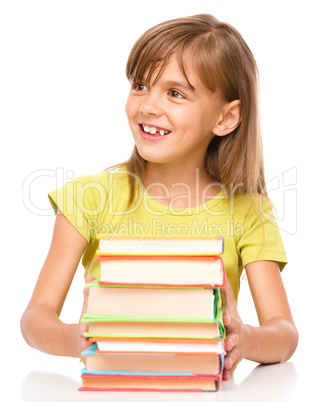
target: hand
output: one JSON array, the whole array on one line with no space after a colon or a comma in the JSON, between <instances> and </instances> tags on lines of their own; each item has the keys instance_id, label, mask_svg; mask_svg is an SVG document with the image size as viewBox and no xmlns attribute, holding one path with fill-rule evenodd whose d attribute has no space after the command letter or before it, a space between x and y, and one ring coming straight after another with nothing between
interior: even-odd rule
<instances>
[{"instance_id":1,"label":"hand","mask_svg":"<svg viewBox=\"0 0 319 402\"><path fill-rule=\"evenodd\" d=\"M244 358L245 352L245 348L247 344L248 330L247 328L240 318L237 308L237 305L233 295L232 289L226 277L226 282L225 287L221 289L221 291L223 302L223 310L224 314L223 319L226 330L225 348L227 352L224 363L223 380L229 380L240 361Z\"/></svg>"},{"instance_id":2,"label":"hand","mask_svg":"<svg viewBox=\"0 0 319 402\"><path fill-rule=\"evenodd\" d=\"M84 291L84 299L83 304L80 321L75 327L75 336L76 342L77 354L83 361L85 365L86 361L86 357L82 356L82 352L92 345L92 343L88 341L88 338L84 337L84 333L88 332L88 323L81 323L81 319L82 319L84 313L86 313L87 309L88 300L89 294L89 288L85 288ZM85 283L88 283L94 281L95 279L92 275L88 275L85 279Z\"/></svg>"}]
</instances>

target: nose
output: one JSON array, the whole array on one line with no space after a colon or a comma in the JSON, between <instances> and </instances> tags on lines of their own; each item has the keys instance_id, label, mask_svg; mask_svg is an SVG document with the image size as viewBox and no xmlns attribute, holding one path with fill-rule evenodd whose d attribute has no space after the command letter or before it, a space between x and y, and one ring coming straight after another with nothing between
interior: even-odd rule
<instances>
[{"instance_id":1,"label":"nose","mask_svg":"<svg viewBox=\"0 0 319 402\"><path fill-rule=\"evenodd\" d=\"M140 106L140 112L141 112L145 115L155 116L159 116L163 114L163 112L161 102L159 98L156 94L149 93L143 100L143 101Z\"/></svg>"}]
</instances>

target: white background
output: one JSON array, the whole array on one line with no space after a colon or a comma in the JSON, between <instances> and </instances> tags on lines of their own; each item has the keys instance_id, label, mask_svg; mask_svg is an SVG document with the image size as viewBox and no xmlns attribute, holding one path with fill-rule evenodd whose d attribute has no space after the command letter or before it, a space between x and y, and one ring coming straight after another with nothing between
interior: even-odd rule
<instances>
[{"instance_id":1,"label":"white background","mask_svg":"<svg viewBox=\"0 0 319 402\"><path fill-rule=\"evenodd\" d=\"M289 261L282 275L300 335L299 348L291 360L297 369L300 380L305 381L313 375L317 352L317 294L318 285L317 238L318 218L317 214L318 190L317 182L318 92L318 30L316 1L193 0L152 2L148 1L61 1L31 0L27 1L3 0L0 4L0 94L1 170L1 285L2 327L1 331L2 365L7 371L6 386L11 385L22 400L37 400L28 396L26 376L37 370L68 373L78 382L80 366L76 360L48 356L29 348L20 335L19 320L28 301L49 247L54 221L46 193L75 176L98 172L129 157L133 145L124 110L128 87L125 75L125 65L129 50L139 35L155 24L171 18L201 13L210 13L236 27L242 35L255 55L260 73L260 99L266 173L271 196L278 210L278 218ZM62 319L69 323L78 320L81 309L83 281L83 270L80 265L62 314ZM238 306L245 322L256 323L254 309L250 298L248 284L244 280Z\"/></svg>"}]
</instances>

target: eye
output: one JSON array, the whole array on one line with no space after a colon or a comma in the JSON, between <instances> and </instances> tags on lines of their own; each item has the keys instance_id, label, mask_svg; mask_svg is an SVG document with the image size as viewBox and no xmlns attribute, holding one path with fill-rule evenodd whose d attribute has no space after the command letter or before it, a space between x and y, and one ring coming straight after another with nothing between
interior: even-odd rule
<instances>
[{"instance_id":1,"label":"eye","mask_svg":"<svg viewBox=\"0 0 319 402\"><path fill-rule=\"evenodd\" d=\"M137 82L136 82L132 84L132 89L138 91L148 91L148 89L144 84Z\"/></svg>"},{"instance_id":2,"label":"eye","mask_svg":"<svg viewBox=\"0 0 319 402\"><path fill-rule=\"evenodd\" d=\"M175 90L171 90L168 92L169 96L170 96L174 98L180 99L184 99L185 97L179 92Z\"/></svg>"}]
</instances>

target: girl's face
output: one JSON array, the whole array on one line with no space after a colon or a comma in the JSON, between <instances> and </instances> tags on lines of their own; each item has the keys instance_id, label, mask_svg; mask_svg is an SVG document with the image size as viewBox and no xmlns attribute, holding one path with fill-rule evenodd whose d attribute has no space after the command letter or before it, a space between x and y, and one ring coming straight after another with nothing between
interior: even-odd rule
<instances>
[{"instance_id":1,"label":"girl's face","mask_svg":"<svg viewBox=\"0 0 319 402\"><path fill-rule=\"evenodd\" d=\"M224 103L217 93L213 93L207 89L198 77L186 55L184 61L187 76L194 89L190 87L174 55L170 58L157 82L153 84L153 76L149 84L135 80L134 77L130 80L131 88L126 105L126 112L131 130L139 153L145 160L155 163L176 164L181 163L183 167L190 160L195 167L202 167L207 147L214 136L214 131L220 119Z\"/></svg>"}]
</instances>

